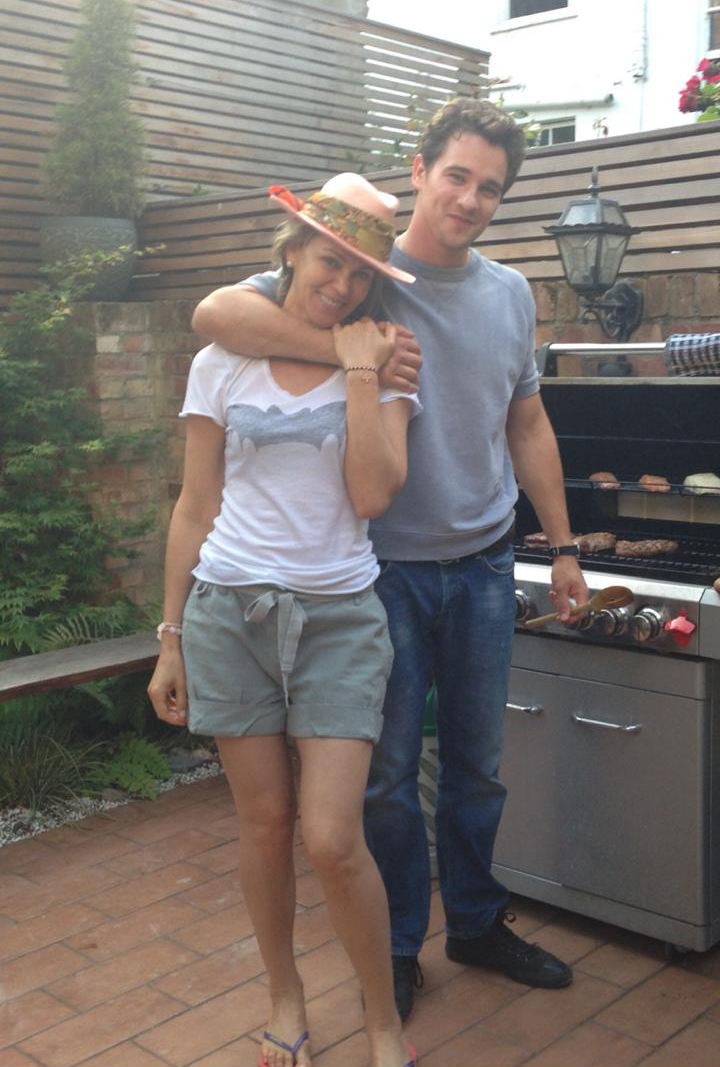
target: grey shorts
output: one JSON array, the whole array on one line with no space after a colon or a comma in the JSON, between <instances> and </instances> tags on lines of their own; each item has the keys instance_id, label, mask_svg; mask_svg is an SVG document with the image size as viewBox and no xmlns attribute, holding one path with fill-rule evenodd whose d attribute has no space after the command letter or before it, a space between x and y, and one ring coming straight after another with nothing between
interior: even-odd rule
<instances>
[{"instance_id":1,"label":"grey shorts","mask_svg":"<svg viewBox=\"0 0 720 1067\"><path fill-rule=\"evenodd\" d=\"M289 592L269 586L230 587L195 581L184 610L182 645L188 683L189 729L193 732L223 737L286 734L293 737L342 737L378 741L382 728L382 706L393 657L385 610L373 589L345 596L318 596Z\"/></svg>"}]
</instances>

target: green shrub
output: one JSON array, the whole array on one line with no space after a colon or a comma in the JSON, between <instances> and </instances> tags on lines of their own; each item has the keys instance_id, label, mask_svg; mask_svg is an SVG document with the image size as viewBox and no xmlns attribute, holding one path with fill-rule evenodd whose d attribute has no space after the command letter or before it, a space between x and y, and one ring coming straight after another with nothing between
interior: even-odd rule
<instances>
[{"instance_id":1,"label":"green shrub","mask_svg":"<svg viewBox=\"0 0 720 1067\"><path fill-rule=\"evenodd\" d=\"M57 107L55 136L45 160L48 195L73 214L133 218L139 214L142 204L140 184L143 144L142 124L130 107L130 92L137 71L132 59L133 7L125 0L81 0L79 25L72 43L65 69L70 99Z\"/></svg>"},{"instance_id":2,"label":"green shrub","mask_svg":"<svg viewBox=\"0 0 720 1067\"><path fill-rule=\"evenodd\" d=\"M147 450L157 439L157 434L106 436L86 390L90 333L73 310L75 301L87 289L98 263L113 257L113 253L75 257L73 261L46 269L47 281L15 297L0 324L0 657L44 650L57 639L58 627L77 628L83 615L98 637L136 630L139 611L126 597L107 595L106 555L134 555L120 541L140 535L152 524L150 514L136 522L123 521L113 514L94 514L88 499L95 464L122 449Z\"/></svg>"},{"instance_id":3,"label":"green shrub","mask_svg":"<svg viewBox=\"0 0 720 1067\"><path fill-rule=\"evenodd\" d=\"M88 791L91 776L97 769L98 746L94 744L76 746L35 728L26 732L22 738L0 745L0 807L27 807L33 814L39 810L47 810L58 804L76 799Z\"/></svg>"},{"instance_id":4,"label":"green shrub","mask_svg":"<svg viewBox=\"0 0 720 1067\"><path fill-rule=\"evenodd\" d=\"M97 465L122 451L123 457L143 454L158 444L158 434L105 435L87 390L90 334L74 304L92 282L97 266L114 257L114 252L79 256L45 270L46 280L31 291L17 295L0 321L0 659L136 632L150 627L158 608L142 609L124 595L112 591L104 562L107 555L132 557L134 552L121 542L141 534L152 525L152 514L130 523L108 512L94 513L88 498ZM0 803L37 807L85 791L84 759L98 741L105 742L120 731L154 729L156 720L146 696L147 677L134 674L0 704L0 758L4 772Z\"/></svg>"}]
</instances>

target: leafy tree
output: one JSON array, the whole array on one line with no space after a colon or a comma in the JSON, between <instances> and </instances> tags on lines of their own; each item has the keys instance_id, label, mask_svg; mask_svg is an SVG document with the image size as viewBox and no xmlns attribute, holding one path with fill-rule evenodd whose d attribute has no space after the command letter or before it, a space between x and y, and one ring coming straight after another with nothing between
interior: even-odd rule
<instances>
[{"instance_id":1,"label":"leafy tree","mask_svg":"<svg viewBox=\"0 0 720 1067\"><path fill-rule=\"evenodd\" d=\"M45 172L50 196L73 214L135 218L143 205L139 181L142 167L143 133L141 121L130 107L130 94L136 71L132 58L133 10L127 0L81 0L79 28L73 41L66 66L70 99L57 108L55 138L45 160Z\"/></svg>"}]
</instances>

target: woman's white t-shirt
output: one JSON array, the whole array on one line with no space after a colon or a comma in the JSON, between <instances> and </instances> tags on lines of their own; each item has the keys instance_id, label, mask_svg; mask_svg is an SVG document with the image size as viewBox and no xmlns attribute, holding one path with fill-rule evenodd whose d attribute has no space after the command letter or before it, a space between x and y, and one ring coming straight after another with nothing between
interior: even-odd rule
<instances>
[{"instance_id":1,"label":"woman's white t-shirt","mask_svg":"<svg viewBox=\"0 0 720 1067\"><path fill-rule=\"evenodd\" d=\"M343 594L361 591L373 582L379 570L367 533L368 521L357 518L348 496L343 471L346 436L346 382L340 369L318 386L297 397L281 388L273 377L269 361L233 355L214 343L197 353L191 367L181 416L206 416L225 429L225 476L220 513L200 551L199 563L193 572L196 579L222 585L270 584L294 591L321 594ZM414 415L421 409L416 397L381 389L381 403L401 398L411 400Z\"/></svg>"}]
</instances>

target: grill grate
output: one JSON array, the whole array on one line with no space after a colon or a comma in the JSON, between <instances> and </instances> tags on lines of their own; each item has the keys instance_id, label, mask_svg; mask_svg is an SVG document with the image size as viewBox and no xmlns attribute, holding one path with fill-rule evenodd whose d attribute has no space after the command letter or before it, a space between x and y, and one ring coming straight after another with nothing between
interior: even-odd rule
<instances>
[{"instance_id":1,"label":"grill grate","mask_svg":"<svg viewBox=\"0 0 720 1067\"><path fill-rule=\"evenodd\" d=\"M716 542L673 537L679 542L679 551L671 557L619 557L609 551L581 554L580 561L582 568L589 571L608 571L612 573L629 575L639 578L651 578L680 583L710 585L720 574L720 550ZM542 548L529 548L520 542L514 545L517 562L550 562L549 552ZM653 538L647 531L614 531L618 540L644 540Z\"/></svg>"},{"instance_id":2,"label":"grill grate","mask_svg":"<svg viewBox=\"0 0 720 1067\"><path fill-rule=\"evenodd\" d=\"M696 488L685 486L681 478L677 476L678 480L674 481L672 475L669 480L668 485L661 490L651 490L645 483L640 483L639 476L635 479L624 480L622 476L618 476L617 480L619 489L623 491L642 494L653 497L682 496L696 499L700 496L714 498L720 497L720 491L713 488L703 494L699 494ZM592 490L606 493L619 491L616 489L610 490L601 488L598 482L583 478L576 478L566 477L565 482L566 489Z\"/></svg>"}]
</instances>

